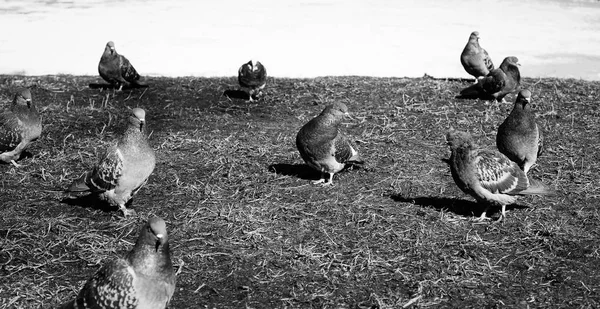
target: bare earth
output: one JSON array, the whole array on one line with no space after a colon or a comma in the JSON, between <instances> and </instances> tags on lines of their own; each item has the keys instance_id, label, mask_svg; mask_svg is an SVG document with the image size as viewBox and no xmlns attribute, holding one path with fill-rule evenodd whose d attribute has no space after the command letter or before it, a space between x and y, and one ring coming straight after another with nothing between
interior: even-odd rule
<instances>
[{"instance_id":1,"label":"bare earth","mask_svg":"<svg viewBox=\"0 0 600 309\"><path fill-rule=\"evenodd\" d=\"M472 222L483 209L455 186L444 159L450 156L444 137L449 126L472 132L482 146L494 147L496 129L512 107L515 95L508 96L505 105L453 97L471 81L400 78L334 77L310 79L270 79L263 99L252 103L238 97L236 78L149 78L150 88L119 91L89 88L100 78L71 76L0 76L0 103L7 104L17 86L32 86L33 98L43 112L44 136L28 149L30 154L20 160L21 168L0 164L0 308L47 308L73 298L82 285L107 259L122 255L133 246L140 224L153 214L167 220L174 265L180 271L170 308L391 308L412 307L497 308L600 308L600 197L600 83L560 79L525 79L523 85L531 90L547 148L530 174L559 191L553 197L524 197L508 209L506 222L498 224ZM147 184L130 204L139 217L123 219L118 212L92 200L62 193L62 189L95 163L130 107L146 108L152 144L157 153L157 167ZM335 187L314 186L309 181L319 176L304 165L295 147L295 136L300 127L328 104L339 100L347 104L354 119L347 119L343 127L368 163L364 166L351 168L334 177Z\"/></svg>"}]
</instances>

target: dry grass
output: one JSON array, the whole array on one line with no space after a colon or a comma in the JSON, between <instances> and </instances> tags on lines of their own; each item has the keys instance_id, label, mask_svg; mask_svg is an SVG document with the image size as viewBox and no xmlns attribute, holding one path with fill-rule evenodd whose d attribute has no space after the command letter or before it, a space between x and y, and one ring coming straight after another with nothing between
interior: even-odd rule
<instances>
[{"instance_id":1,"label":"dry grass","mask_svg":"<svg viewBox=\"0 0 600 309\"><path fill-rule=\"evenodd\" d=\"M28 150L34 155L21 161L22 169L2 164L0 178L2 213L0 224L0 308L45 308L72 298L87 278L108 259L125 253L136 239L138 226L150 215L159 215L168 222L174 263L181 270L171 308L286 308L519 307L593 308L600 306L599 212L600 131L598 102L600 83L558 79L524 80L524 86L531 89L548 148L531 174L558 190L558 196L523 198L511 208L504 224L476 224L469 219L483 210L455 186L443 158L449 155L443 136L450 125L474 133L482 144L493 148L496 129L513 104L498 105L482 101L453 99L465 82L428 79L341 77L309 79L271 79L264 99L254 104L222 96L223 91L236 88L235 78L151 78L151 88L119 92L87 88L96 77L50 76L38 77L0 76L0 101L6 102L15 86L31 86L34 99L44 112L44 136ZM140 217L126 219L83 198L76 203L60 190L94 163L129 106L146 108L158 161L154 174L131 204ZM347 104L354 118L343 125L369 163L334 176L335 187L312 186L309 180L316 176L303 164L295 148L295 135L303 124L336 99Z\"/></svg>"}]
</instances>

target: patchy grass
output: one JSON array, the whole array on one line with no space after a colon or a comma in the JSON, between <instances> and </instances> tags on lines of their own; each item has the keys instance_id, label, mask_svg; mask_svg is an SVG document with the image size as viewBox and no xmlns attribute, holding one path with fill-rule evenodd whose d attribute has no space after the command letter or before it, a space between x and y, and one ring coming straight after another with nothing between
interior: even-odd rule
<instances>
[{"instance_id":1,"label":"patchy grass","mask_svg":"<svg viewBox=\"0 0 600 309\"><path fill-rule=\"evenodd\" d=\"M521 307L592 308L600 306L599 212L600 192L599 82L557 79L524 79L524 86L531 90L548 146L531 175L558 189L557 197L524 197L510 209L504 224L477 224L470 220L483 210L455 186L443 158L450 156L443 137L449 125L472 132L483 146L494 147L496 129L511 108L513 103L499 105L477 100L458 100L454 97L468 82L429 79L342 77L307 79L270 79L264 98L254 103L223 97L223 91L237 89L236 78L150 78L151 88L122 91L90 89L87 84L99 81L96 77L56 76L31 77L0 76L0 101L7 102L16 86L31 86L34 100L44 113L44 136L28 149L33 156L19 161L24 166L0 165L0 199L2 203L0 225L0 308L45 308L73 298L85 281L109 258L124 254L133 246L140 224L151 215L162 216L168 223L174 265L181 270L170 308L282 308ZM118 211L103 210L88 202L73 203L61 190L95 162L122 121L127 108L138 106L146 109L158 162L153 175L130 206L138 212L138 218L121 219ZM343 125L368 163L334 176L335 187L322 187L309 184L316 175L303 164L295 147L295 136L300 127L336 99L347 104L353 116Z\"/></svg>"}]
</instances>

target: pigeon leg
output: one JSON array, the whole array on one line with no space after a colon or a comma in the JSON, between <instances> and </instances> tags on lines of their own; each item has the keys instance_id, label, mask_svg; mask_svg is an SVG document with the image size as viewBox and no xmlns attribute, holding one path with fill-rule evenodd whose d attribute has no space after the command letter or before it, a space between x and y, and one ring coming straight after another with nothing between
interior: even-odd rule
<instances>
[{"instance_id":1,"label":"pigeon leg","mask_svg":"<svg viewBox=\"0 0 600 309\"><path fill-rule=\"evenodd\" d=\"M489 207L485 207L487 208L484 210L479 218L474 219L475 222L481 222L486 220L490 220L491 219L487 217L487 212Z\"/></svg>"},{"instance_id":2,"label":"pigeon leg","mask_svg":"<svg viewBox=\"0 0 600 309\"><path fill-rule=\"evenodd\" d=\"M325 186L333 186L333 175L335 174L331 173L327 173L329 174L329 181L326 182L322 185Z\"/></svg>"},{"instance_id":3,"label":"pigeon leg","mask_svg":"<svg viewBox=\"0 0 600 309\"><path fill-rule=\"evenodd\" d=\"M119 210L123 213L124 217L135 216L136 214L135 210L131 209L127 209L125 205L123 204L121 205L119 205Z\"/></svg>"},{"instance_id":4,"label":"pigeon leg","mask_svg":"<svg viewBox=\"0 0 600 309\"><path fill-rule=\"evenodd\" d=\"M14 160L9 161L17 168L19 168L22 166L19 164L15 162L17 161Z\"/></svg>"},{"instance_id":5,"label":"pigeon leg","mask_svg":"<svg viewBox=\"0 0 600 309\"><path fill-rule=\"evenodd\" d=\"M313 181L311 182L314 184L320 184L326 182L325 175L326 174L322 172L319 180Z\"/></svg>"},{"instance_id":6,"label":"pigeon leg","mask_svg":"<svg viewBox=\"0 0 600 309\"><path fill-rule=\"evenodd\" d=\"M506 210L506 205L502 205L502 207L501 214L499 218L495 223L499 223L500 222L506 217L506 213L505 208Z\"/></svg>"}]
</instances>

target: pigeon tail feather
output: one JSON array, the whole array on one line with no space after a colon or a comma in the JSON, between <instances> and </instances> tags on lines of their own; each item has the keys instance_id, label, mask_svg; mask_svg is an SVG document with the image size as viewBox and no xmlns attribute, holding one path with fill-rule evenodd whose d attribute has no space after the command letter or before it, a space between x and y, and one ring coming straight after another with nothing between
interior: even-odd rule
<instances>
[{"instance_id":1,"label":"pigeon tail feather","mask_svg":"<svg viewBox=\"0 0 600 309\"><path fill-rule=\"evenodd\" d=\"M526 195L555 195L556 191L551 188L540 181L533 179L529 179L530 184L528 188L520 192L519 193L519 194Z\"/></svg>"},{"instance_id":2,"label":"pigeon tail feather","mask_svg":"<svg viewBox=\"0 0 600 309\"><path fill-rule=\"evenodd\" d=\"M66 191L69 192L83 192L90 191L90 187L86 184L86 180L89 174L85 173L77 179L73 181Z\"/></svg>"}]
</instances>

